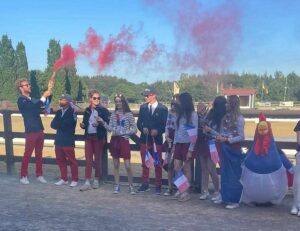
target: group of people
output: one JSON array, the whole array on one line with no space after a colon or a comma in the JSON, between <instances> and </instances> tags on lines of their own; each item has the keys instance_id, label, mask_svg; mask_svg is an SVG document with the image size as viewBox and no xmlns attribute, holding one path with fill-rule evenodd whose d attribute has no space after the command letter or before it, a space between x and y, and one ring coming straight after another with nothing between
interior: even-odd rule
<instances>
[{"instance_id":1,"label":"group of people","mask_svg":"<svg viewBox=\"0 0 300 231\"><path fill-rule=\"evenodd\" d=\"M247 155L242 154L241 143L245 138L244 131L245 121L241 113L239 97L235 95L226 97L220 96L216 97L210 110L206 104L200 102L195 110L192 97L189 93L185 92L173 96L170 109L157 101L157 93L155 88L148 88L142 94L146 102L141 105L136 123L125 97L121 93L114 96L115 110L111 113L100 104L101 96L98 90L91 90L88 95L89 99L89 106L85 109L80 127L84 129L85 143L85 183L80 187L81 191L99 188L99 182L101 178L101 163L103 149L107 141L107 133L111 132L111 137L109 149L113 159L114 181L113 193L117 194L121 191L119 171L120 158L123 158L128 177L129 186L128 193L133 194L149 191L149 172L152 165L155 169L155 194L161 194L162 172L163 166L168 172L168 187L164 194L182 202L190 199L190 184L192 177L192 163L194 158L199 158L201 165L201 193L199 199L203 200L210 199L215 203L224 203L226 208L231 209L239 207L240 201L248 204L265 203L279 203L286 194L287 186L286 170L294 175L294 183L295 203L290 213L300 215L300 183L299 154L297 154L298 163L294 168L286 157L276 146L270 124L262 114L255 135L253 145ZM44 141L43 125L40 117L41 107L50 98L53 85L52 81L40 99L34 99L30 97L31 90L30 85L26 79L21 79L16 81L16 87L20 94L18 101L19 110L24 119L25 131L25 149L22 161L20 183L29 185L28 174L28 163L34 149L35 151L37 180L42 183L47 183L42 173L42 153ZM72 102L72 97L67 94L62 94L59 99L60 108L56 113L51 123L51 127L56 130L55 143L55 151L56 159L60 172L60 179L54 185L68 185L75 188L78 183L78 167L75 155L75 130L77 122L77 117ZM140 131L140 151L142 166L142 183L136 191L133 185L133 177L130 160L131 156L129 137L138 131ZM180 177L186 187L179 187L175 194L173 184ZM71 183L69 184L67 172L67 165L69 161L71 170ZM209 191L209 177L211 177L214 188L213 195ZM295 129L300 146L300 122ZM220 166L220 181L217 172L216 165ZM93 167L96 171L92 178ZM166 152L164 160L161 155Z\"/></svg>"}]
</instances>

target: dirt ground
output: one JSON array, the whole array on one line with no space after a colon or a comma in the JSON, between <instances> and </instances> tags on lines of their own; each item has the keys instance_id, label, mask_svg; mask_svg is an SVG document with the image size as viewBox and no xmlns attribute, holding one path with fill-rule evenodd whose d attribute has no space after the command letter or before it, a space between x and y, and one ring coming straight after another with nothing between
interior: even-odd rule
<instances>
[{"instance_id":1,"label":"dirt ground","mask_svg":"<svg viewBox=\"0 0 300 231\"><path fill-rule=\"evenodd\" d=\"M4 173L4 163L0 161L0 183L1 187L0 194L0 230L6 231L25 230L35 231L62 230L84 231L109 230L185 230L189 231L196 230L213 230L217 231L238 230L279 230L298 231L300 226L300 218L289 214L292 201L292 194L288 194L281 205L275 206L268 206L250 207L243 205L234 210L227 210L221 205L216 205L209 201L199 201L199 194L192 194L192 200L185 202L174 201L167 197L154 195L154 188L149 192L129 196L125 182L121 187L121 193L117 195L112 194L113 184L104 182L99 189L80 192L79 187L73 188L66 186L55 186L54 183L57 179L58 175L53 166L44 166L45 174L48 184L41 184L36 181L34 175L34 165L30 165L30 185L20 185L18 174L8 175Z\"/></svg>"}]
</instances>

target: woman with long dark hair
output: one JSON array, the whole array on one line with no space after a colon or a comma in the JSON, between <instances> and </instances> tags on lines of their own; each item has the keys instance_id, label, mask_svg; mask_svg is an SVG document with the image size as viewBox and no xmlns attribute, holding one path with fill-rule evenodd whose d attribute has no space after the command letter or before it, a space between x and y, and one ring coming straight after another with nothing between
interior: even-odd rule
<instances>
[{"instance_id":1,"label":"woman with long dark hair","mask_svg":"<svg viewBox=\"0 0 300 231\"><path fill-rule=\"evenodd\" d=\"M198 130L198 117L195 111L193 103L192 97L189 93L185 92L179 95L178 99L175 104L176 116L174 143L174 169L178 174L182 169L189 182L191 181L191 167L192 155L197 137L197 133L194 133L194 135L191 135L188 130L191 129ZM176 194L174 195L174 199L178 199L178 201L186 201L190 199L189 188L183 191L178 190Z\"/></svg>"},{"instance_id":2,"label":"woman with long dark hair","mask_svg":"<svg viewBox=\"0 0 300 231\"><path fill-rule=\"evenodd\" d=\"M137 130L133 114L130 109L128 104L125 98L122 94L116 94L114 98L115 106L115 111L111 115L109 125L107 124L104 125L106 129L112 133L110 144L110 151L113 158L115 183L114 190L114 194L118 194L120 191L120 179L119 172L120 158L124 158L124 164L127 172L129 185L129 192L134 196L135 192L133 185L133 179L131 166L130 159L131 157L129 139L130 135L135 134Z\"/></svg>"},{"instance_id":3,"label":"woman with long dark hair","mask_svg":"<svg viewBox=\"0 0 300 231\"><path fill-rule=\"evenodd\" d=\"M201 167L201 188L202 192L199 198L201 200L209 199L210 195L208 191L209 176L210 174L214 187L214 193L211 198L212 201L217 201L221 199L221 196L219 192L219 178L216 169L216 165L211 158L210 154L209 145L209 140L215 140L216 136L220 131L222 118L226 113L226 98L223 96L219 96L214 99L213 106L208 113L205 120L205 125L203 126L204 134L200 141L198 136L199 144L199 151L198 151L200 159Z\"/></svg>"}]
</instances>

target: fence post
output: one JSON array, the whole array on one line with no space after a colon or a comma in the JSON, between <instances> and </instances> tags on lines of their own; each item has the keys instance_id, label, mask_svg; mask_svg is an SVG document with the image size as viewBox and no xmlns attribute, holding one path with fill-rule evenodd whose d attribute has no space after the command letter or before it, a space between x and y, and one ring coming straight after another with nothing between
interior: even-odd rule
<instances>
[{"instance_id":1,"label":"fence post","mask_svg":"<svg viewBox=\"0 0 300 231\"><path fill-rule=\"evenodd\" d=\"M14 160L13 143L12 124L11 116L12 112L9 110L3 110L2 112L3 116L4 132L5 146L6 156L6 160L5 160L8 174L12 174L12 173L14 169Z\"/></svg>"}]
</instances>

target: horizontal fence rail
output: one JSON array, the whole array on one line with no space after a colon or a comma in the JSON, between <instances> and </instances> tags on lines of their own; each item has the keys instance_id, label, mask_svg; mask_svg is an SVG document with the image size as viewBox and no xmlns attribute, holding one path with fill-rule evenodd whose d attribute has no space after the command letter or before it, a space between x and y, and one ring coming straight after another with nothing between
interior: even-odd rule
<instances>
[{"instance_id":1,"label":"horizontal fence rail","mask_svg":"<svg viewBox=\"0 0 300 231\"><path fill-rule=\"evenodd\" d=\"M14 156L13 139L16 138L25 138L25 132L13 132L12 125L12 114L19 113L19 111L13 110L0 110L0 112L3 116L3 123L4 131L0 131L0 137L3 137L5 141L5 154L0 153L0 161L5 161L6 165L6 170L8 174L12 174L14 167L14 162L21 162L22 158L21 156ZM108 147L109 143L108 142L104 149L102 157L102 173L103 179L108 181L113 180L113 176L108 174ZM287 118L287 113L289 118L299 118L299 113L287 111L283 112L282 111L275 113L274 111L270 111L265 113L268 118ZM297 145L296 142L282 141L276 141L278 148L283 149L296 149ZM201 175L200 162L196 160L193 170L194 171L193 178L193 183L199 185L199 175ZM130 137L134 144L131 144L131 151L139 151L139 138L137 135L133 135ZM247 118L257 117L259 112L252 110L248 110L246 114L243 110L243 115ZM43 161L44 164L56 164L55 158L45 158L44 156ZM246 140L242 143L242 147L247 148L251 147L253 140ZM55 138L55 134L45 133L45 139L54 140ZM84 135L80 135L76 134L76 141L84 141ZM85 160L78 160L78 166L85 166ZM127 181L127 176L120 176L120 181ZM141 177L134 177L134 182L141 182ZM35 159L33 156L30 161L32 163ZM150 179L150 183L154 183L154 179ZM167 184L166 180L164 179L162 184ZM137 116L137 112L134 112L135 116ZM84 113L80 112L79 111L79 115Z\"/></svg>"}]
</instances>

